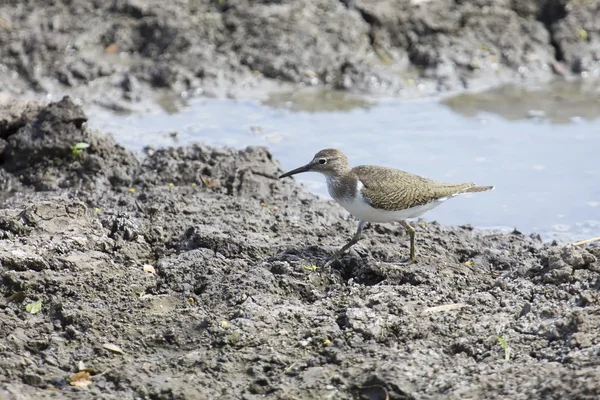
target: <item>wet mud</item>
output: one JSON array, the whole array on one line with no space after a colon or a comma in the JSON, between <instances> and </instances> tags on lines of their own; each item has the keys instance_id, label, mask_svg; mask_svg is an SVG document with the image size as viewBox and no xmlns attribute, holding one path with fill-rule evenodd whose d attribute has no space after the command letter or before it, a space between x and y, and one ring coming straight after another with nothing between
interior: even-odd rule
<instances>
[{"instance_id":1,"label":"wet mud","mask_svg":"<svg viewBox=\"0 0 600 400\"><path fill-rule=\"evenodd\" d=\"M333 88L364 94L391 96L415 96L490 87L504 83L535 83L553 78L596 77L600 74L600 26L597 17L600 1L526 0L431 1L427 0L306 0L294 1L192 0L171 2L130 0L100 1L72 0L68 1L10 0L0 5L0 87L2 91L39 98L49 94L59 99L62 93L118 111L135 109L157 93L152 90L166 90L184 96L252 96L286 83Z\"/></svg>"},{"instance_id":2,"label":"wet mud","mask_svg":"<svg viewBox=\"0 0 600 400\"><path fill-rule=\"evenodd\" d=\"M84 111L68 97L48 105L15 101L4 105L0 125L3 198L0 213L0 397L4 399L202 399L313 398L324 399L594 399L600 397L600 312L600 248L596 246L563 246L513 232L509 234L416 221L418 262L409 266L396 263L408 253L408 238L399 226L388 224L367 225L363 240L328 270L321 267L328 256L353 234L357 223L333 202L320 200L290 179L277 180L281 167L265 148L254 147L238 150L197 145L179 148L146 149L145 154L132 154L106 135L88 128ZM82 141L91 145L83 150L73 147Z\"/></svg>"}]
</instances>

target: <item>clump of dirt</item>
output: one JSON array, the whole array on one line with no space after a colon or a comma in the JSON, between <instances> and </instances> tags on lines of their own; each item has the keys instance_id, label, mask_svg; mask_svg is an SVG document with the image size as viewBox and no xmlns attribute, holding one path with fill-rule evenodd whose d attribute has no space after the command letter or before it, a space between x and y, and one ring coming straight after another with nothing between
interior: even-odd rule
<instances>
[{"instance_id":1,"label":"clump of dirt","mask_svg":"<svg viewBox=\"0 0 600 400\"><path fill-rule=\"evenodd\" d=\"M249 147L241 151L225 148L212 148L201 145L195 144L189 147L171 148L155 150L146 149L149 155L145 160L135 183L146 186L152 186L168 184L183 185L191 185L200 184L228 194L267 199L276 193L281 192L282 186L275 184L274 180L280 172L279 165L275 163L270 153L264 147Z\"/></svg>"},{"instance_id":2,"label":"clump of dirt","mask_svg":"<svg viewBox=\"0 0 600 400\"><path fill-rule=\"evenodd\" d=\"M0 344L4 356L0 358L1 397L11 399L63 397L183 399L210 398L328 398L354 399L447 398L596 398L600 393L598 362L600 247L563 247L517 233L505 234L417 222L418 263L410 265L396 264L408 251L408 238L394 225L367 225L363 241L328 270L321 267L328 256L352 235L357 225L338 205L315 198L291 179L277 180L282 169L265 148L250 148L240 151L199 146L157 150L140 160L96 132L96 141L103 150L86 149L97 156L103 171L89 171L63 147L85 130L85 114L67 98L34 112L7 140L32 151L27 164L8 158L19 175L51 167L62 183L61 191L23 179L27 192L14 193L4 200L0 218ZM126 164L133 183L110 179L119 164ZM85 177L105 184L78 184ZM19 134L28 140L10 141Z\"/></svg>"},{"instance_id":3,"label":"clump of dirt","mask_svg":"<svg viewBox=\"0 0 600 400\"><path fill-rule=\"evenodd\" d=\"M133 182L133 172L138 163L134 156L116 144L113 138L88 129L84 125L87 119L81 107L75 105L68 96L59 101L42 108L25 103L18 103L3 106L11 117L5 120L6 127L2 133L6 142L0 153L0 160L3 170L18 178L21 184L32 187L37 190L52 190L77 187L87 190L93 187L109 185L122 186ZM78 143L83 143L89 147L77 148Z\"/></svg>"}]
</instances>

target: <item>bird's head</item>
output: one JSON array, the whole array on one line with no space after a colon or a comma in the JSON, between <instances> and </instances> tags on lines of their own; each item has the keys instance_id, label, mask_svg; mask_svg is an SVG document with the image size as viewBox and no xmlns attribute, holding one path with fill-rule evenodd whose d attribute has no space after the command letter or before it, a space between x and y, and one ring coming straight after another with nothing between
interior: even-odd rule
<instances>
[{"instance_id":1,"label":"bird's head","mask_svg":"<svg viewBox=\"0 0 600 400\"><path fill-rule=\"evenodd\" d=\"M341 151L334 149L325 149L318 152L308 164L290 171L281 175L279 178L287 177L296 174L306 172L318 172L328 176L339 174L348 168L348 161L346 156Z\"/></svg>"}]
</instances>

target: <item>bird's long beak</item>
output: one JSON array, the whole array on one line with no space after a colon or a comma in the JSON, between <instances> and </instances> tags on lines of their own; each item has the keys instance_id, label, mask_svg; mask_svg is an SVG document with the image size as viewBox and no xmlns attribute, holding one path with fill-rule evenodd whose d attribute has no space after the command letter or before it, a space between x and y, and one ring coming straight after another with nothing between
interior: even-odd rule
<instances>
[{"instance_id":1,"label":"bird's long beak","mask_svg":"<svg viewBox=\"0 0 600 400\"><path fill-rule=\"evenodd\" d=\"M312 168L313 164L311 163L310 163L303 166L290 171L283 174L279 177L280 179L286 177L296 174L310 171Z\"/></svg>"}]
</instances>

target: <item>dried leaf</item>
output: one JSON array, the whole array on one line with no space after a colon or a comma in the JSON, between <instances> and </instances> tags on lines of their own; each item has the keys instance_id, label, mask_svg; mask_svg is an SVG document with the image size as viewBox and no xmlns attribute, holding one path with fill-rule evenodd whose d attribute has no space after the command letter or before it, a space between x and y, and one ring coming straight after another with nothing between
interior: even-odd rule
<instances>
[{"instance_id":1,"label":"dried leaf","mask_svg":"<svg viewBox=\"0 0 600 400\"><path fill-rule=\"evenodd\" d=\"M104 52L107 54L114 54L118 53L119 49L118 45L115 43L113 43L104 48Z\"/></svg>"},{"instance_id":2,"label":"dried leaf","mask_svg":"<svg viewBox=\"0 0 600 400\"><path fill-rule=\"evenodd\" d=\"M156 274L155 268L151 265L149 264L145 264L143 267L143 271L147 273L154 274Z\"/></svg>"},{"instance_id":3,"label":"dried leaf","mask_svg":"<svg viewBox=\"0 0 600 400\"><path fill-rule=\"evenodd\" d=\"M149 363L143 363L141 367L142 369L143 370L148 373L152 372L154 369L153 365Z\"/></svg>"},{"instance_id":4,"label":"dried leaf","mask_svg":"<svg viewBox=\"0 0 600 400\"><path fill-rule=\"evenodd\" d=\"M86 371L81 371L71 376L70 381L70 385L73 386L87 386L91 384L92 382L90 379L90 373Z\"/></svg>"},{"instance_id":5,"label":"dried leaf","mask_svg":"<svg viewBox=\"0 0 600 400\"><path fill-rule=\"evenodd\" d=\"M443 305L432 307L427 308L423 310L423 313L435 313L440 312L451 311L459 309L467 306L467 304L461 303L457 303L455 304L451 304Z\"/></svg>"},{"instance_id":6,"label":"dried leaf","mask_svg":"<svg viewBox=\"0 0 600 400\"><path fill-rule=\"evenodd\" d=\"M123 350L118 346L111 343L107 343L103 344L103 348L104 348L112 352L120 354L124 354Z\"/></svg>"},{"instance_id":7,"label":"dried leaf","mask_svg":"<svg viewBox=\"0 0 600 400\"><path fill-rule=\"evenodd\" d=\"M12 29L12 25L10 21L5 18L1 16L0 17L0 27L1 27L7 31L10 32Z\"/></svg>"},{"instance_id":8,"label":"dried leaf","mask_svg":"<svg viewBox=\"0 0 600 400\"><path fill-rule=\"evenodd\" d=\"M79 361L78 366L78 371L81 372L87 372L91 374L94 374L95 370L91 367L87 367L83 362L84 361Z\"/></svg>"},{"instance_id":9,"label":"dried leaf","mask_svg":"<svg viewBox=\"0 0 600 400\"><path fill-rule=\"evenodd\" d=\"M36 314L40 312L41 310L42 304L41 300L38 300L38 301L26 305L26 311L32 314Z\"/></svg>"}]
</instances>

